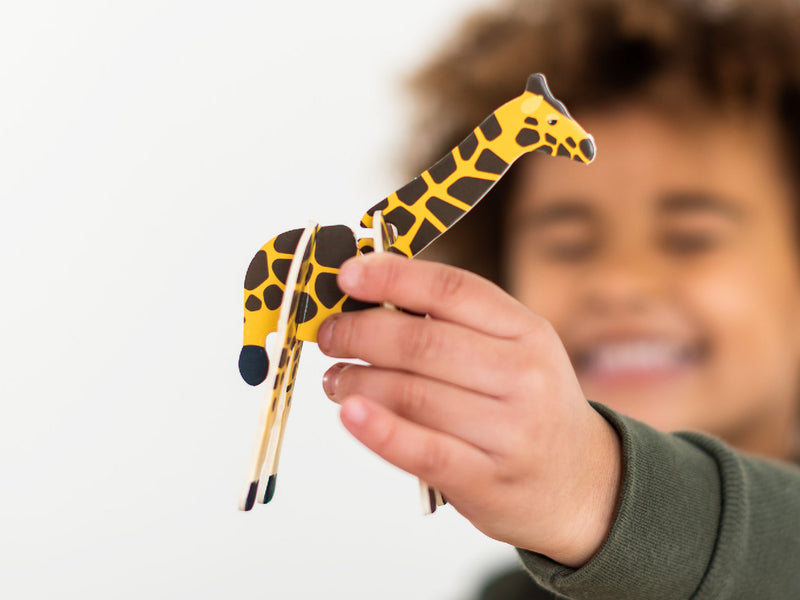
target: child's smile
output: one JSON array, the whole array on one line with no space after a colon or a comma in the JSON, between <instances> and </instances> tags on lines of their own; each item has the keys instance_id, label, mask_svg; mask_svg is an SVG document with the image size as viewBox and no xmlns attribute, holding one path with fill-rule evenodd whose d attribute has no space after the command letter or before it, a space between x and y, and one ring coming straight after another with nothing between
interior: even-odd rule
<instances>
[{"instance_id":1,"label":"child's smile","mask_svg":"<svg viewBox=\"0 0 800 600\"><path fill-rule=\"evenodd\" d=\"M563 162L530 160L521 164L509 217L508 284L513 294L552 323L566 346L587 397L665 430L698 429L717 435L742 448L785 457L796 421L800 341L800 277L791 194L778 151L780 147L769 118L751 119L739 112L707 118L700 111L667 121L655 109L635 105L581 118L598 143L598 160L589 167Z\"/></svg>"},{"instance_id":2,"label":"child's smile","mask_svg":"<svg viewBox=\"0 0 800 600\"><path fill-rule=\"evenodd\" d=\"M585 384L595 387L609 387L647 385L664 382L688 373L690 369L697 367L707 357L707 344L688 342L673 338L668 335L662 336L642 333L621 337L612 336L591 341L584 344L576 344L569 352L578 375Z\"/></svg>"}]
</instances>

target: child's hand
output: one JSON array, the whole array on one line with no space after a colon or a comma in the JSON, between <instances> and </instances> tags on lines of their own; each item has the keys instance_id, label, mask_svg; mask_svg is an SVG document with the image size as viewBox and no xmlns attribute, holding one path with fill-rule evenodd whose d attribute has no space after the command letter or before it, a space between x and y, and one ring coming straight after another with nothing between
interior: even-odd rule
<instances>
[{"instance_id":1,"label":"child's hand","mask_svg":"<svg viewBox=\"0 0 800 600\"><path fill-rule=\"evenodd\" d=\"M427 319L381 308L335 315L322 324L318 341L323 352L333 357L362 359L372 366L336 365L325 374L325 393L342 405L341 418L351 434L388 461L439 489L451 504L485 534L502 541L541 553L568 566L582 566L599 549L613 520L621 472L620 444L615 431L586 401L561 342L549 324L493 284L467 272L449 266L384 254L353 258L342 266L338 281L342 290L363 301L390 303L433 318Z\"/></svg>"}]
</instances>

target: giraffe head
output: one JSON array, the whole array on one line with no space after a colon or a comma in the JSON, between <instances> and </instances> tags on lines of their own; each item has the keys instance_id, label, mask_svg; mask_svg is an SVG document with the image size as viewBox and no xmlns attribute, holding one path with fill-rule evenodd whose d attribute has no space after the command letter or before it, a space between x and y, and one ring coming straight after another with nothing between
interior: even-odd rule
<instances>
[{"instance_id":1,"label":"giraffe head","mask_svg":"<svg viewBox=\"0 0 800 600\"><path fill-rule=\"evenodd\" d=\"M525 92L520 98L520 108L523 112L525 126L520 130L516 141L523 146L539 145L534 150L546 153L552 156L563 156L588 164L594 160L596 151L593 137L589 134L576 122L562 102L555 98L548 86L545 76L537 73L529 76Z\"/></svg>"}]
</instances>

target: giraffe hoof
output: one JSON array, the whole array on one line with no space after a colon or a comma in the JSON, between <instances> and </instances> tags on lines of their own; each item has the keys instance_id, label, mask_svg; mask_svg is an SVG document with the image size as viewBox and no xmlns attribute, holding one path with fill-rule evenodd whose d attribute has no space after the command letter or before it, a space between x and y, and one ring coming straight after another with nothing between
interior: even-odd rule
<instances>
[{"instance_id":1,"label":"giraffe hoof","mask_svg":"<svg viewBox=\"0 0 800 600\"><path fill-rule=\"evenodd\" d=\"M274 474L269 477L266 489L263 500L263 503L266 504L270 502L274 496L276 484L277 475Z\"/></svg>"},{"instance_id":2,"label":"giraffe hoof","mask_svg":"<svg viewBox=\"0 0 800 600\"><path fill-rule=\"evenodd\" d=\"M265 380L268 372L269 362L265 349L263 347L255 345L244 345L241 350L238 363L240 373L245 382L252 386L257 386Z\"/></svg>"}]
</instances>

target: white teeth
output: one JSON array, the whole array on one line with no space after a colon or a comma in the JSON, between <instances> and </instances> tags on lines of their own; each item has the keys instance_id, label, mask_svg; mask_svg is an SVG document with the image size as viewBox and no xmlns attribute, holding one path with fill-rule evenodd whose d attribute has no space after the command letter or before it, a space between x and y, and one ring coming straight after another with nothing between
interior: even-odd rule
<instances>
[{"instance_id":1,"label":"white teeth","mask_svg":"<svg viewBox=\"0 0 800 600\"><path fill-rule=\"evenodd\" d=\"M596 348L589 352L585 366L593 371L611 373L616 372L651 371L675 368L683 362L683 353L681 347L673 343L656 341L636 341L632 342L609 343Z\"/></svg>"}]
</instances>

